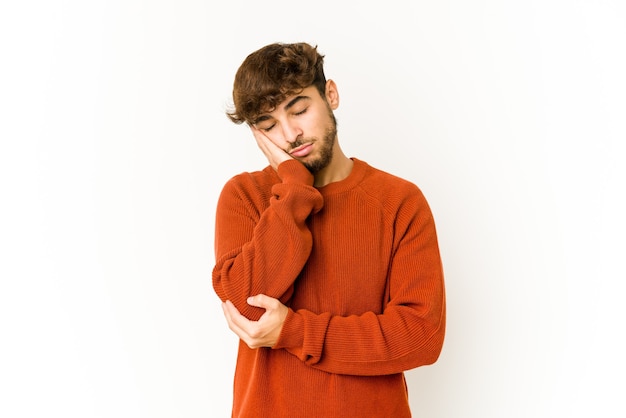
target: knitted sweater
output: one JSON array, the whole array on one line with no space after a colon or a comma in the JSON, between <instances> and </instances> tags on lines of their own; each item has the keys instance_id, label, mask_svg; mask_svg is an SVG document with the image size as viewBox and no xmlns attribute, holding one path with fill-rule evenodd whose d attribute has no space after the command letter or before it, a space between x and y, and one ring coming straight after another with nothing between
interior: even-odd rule
<instances>
[{"instance_id":1,"label":"knitted sweater","mask_svg":"<svg viewBox=\"0 0 626 418\"><path fill-rule=\"evenodd\" d=\"M216 262L213 272L213 286L220 299L232 301L242 314L256 321L264 311L246 304L246 297L262 293L277 298L289 308L278 342L271 348L251 349L240 341L234 380L233 417L346 418L411 417L403 371L436 362L442 348L445 326L445 302L443 274L433 217L423 194L414 184L374 168L355 158L353 168L347 179L318 188L313 187L313 177L298 161L283 162L276 171L268 166L264 170L235 176L224 186L217 205L215 247Z\"/></svg>"}]
</instances>

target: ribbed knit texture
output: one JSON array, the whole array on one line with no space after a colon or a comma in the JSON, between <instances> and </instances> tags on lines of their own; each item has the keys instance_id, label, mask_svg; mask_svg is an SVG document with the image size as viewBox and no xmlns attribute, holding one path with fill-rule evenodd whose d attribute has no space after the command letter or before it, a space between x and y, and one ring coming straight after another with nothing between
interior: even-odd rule
<instances>
[{"instance_id":1,"label":"ribbed knit texture","mask_svg":"<svg viewBox=\"0 0 626 418\"><path fill-rule=\"evenodd\" d=\"M247 318L258 319L264 310L246 305L247 297L261 293L277 298L290 308L278 342L273 348L251 349L240 342L234 381L233 417L346 418L411 417L403 371L436 362L442 348L445 328L445 300L443 275L434 222L429 206L419 188L410 182L376 169L355 158L353 170L346 179L320 188L313 187L313 176L299 163L293 160L282 163L276 172L270 167L258 172L239 174L226 183L218 202L215 240L216 264L213 271L213 286L221 300L230 300Z\"/></svg>"}]
</instances>

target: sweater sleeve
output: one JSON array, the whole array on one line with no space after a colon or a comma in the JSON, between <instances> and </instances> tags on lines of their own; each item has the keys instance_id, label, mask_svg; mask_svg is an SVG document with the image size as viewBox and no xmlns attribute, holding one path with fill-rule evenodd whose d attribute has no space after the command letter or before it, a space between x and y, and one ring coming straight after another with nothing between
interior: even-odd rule
<instances>
[{"instance_id":1,"label":"sweater sleeve","mask_svg":"<svg viewBox=\"0 0 626 418\"><path fill-rule=\"evenodd\" d=\"M277 172L281 181L272 186L269 206L259 200L263 198L254 191L253 182L242 184L245 180L235 178L225 185L217 204L215 236L215 252L216 262L212 274L213 288L222 301L229 300L249 319L257 320L265 310L247 305L246 299L250 296L262 293L280 300L286 304L293 292L293 283L308 259L312 246L311 234L306 225L306 220L310 214L321 210L323 198L313 186L313 177L303 165L296 161L287 161L280 165Z\"/></svg>"},{"instance_id":2,"label":"sweater sleeve","mask_svg":"<svg viewBox=\"0 0 626 418\"><path fill-rule=\"evenodd\" d=\"M306 310L289 311L279 339L273 349L285 349L312 367L331 373L357 375L380 375L398 373L420 366L434 363L438 358L442 348L445 330L445 297L443 273L433 217L426 202L420 192L415 201L407 205L398 216L396 232L400 235L388 273L388 294L387 303L382 313L366 312L360 315L340 316L327 313L316 313Z\"/></svg>"}]
</instances>

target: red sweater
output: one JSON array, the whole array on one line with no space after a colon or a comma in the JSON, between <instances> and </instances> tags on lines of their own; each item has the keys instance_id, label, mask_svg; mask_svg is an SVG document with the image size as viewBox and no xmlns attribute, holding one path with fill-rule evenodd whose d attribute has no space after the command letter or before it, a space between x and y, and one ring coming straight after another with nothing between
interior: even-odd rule
<instances>
[{"instance_id":1,"label":"red sweater","mask_svg":"<svg viewBox=\"0 0 626 418\"><path fill-rule=\"evenodd\" d=\"M283 162L275 172L270 166L261 171L236 175L225 186L217 204L215 245L216 263L213 272L213 286L221 300L230 300L248 318L257 320L263 311L246 303L246 297L262 293L279 299L290 308L279 339L273 348L250 349L240 341L234 381L233 417L346 418L411 417L403 371L436 362L442 348L445 326L445 302L443 274L433 217L424 196L414 184L374 168L354 158L353 170L346 179L318 188L313 187L313 176L297 161Z\"/></svg>"}]
</instances>

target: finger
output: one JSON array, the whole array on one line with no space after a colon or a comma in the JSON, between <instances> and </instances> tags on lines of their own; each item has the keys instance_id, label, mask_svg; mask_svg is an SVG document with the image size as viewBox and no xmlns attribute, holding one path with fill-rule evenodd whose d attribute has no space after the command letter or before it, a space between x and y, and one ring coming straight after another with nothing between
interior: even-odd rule
<instances>
[{"instance_id":1,"label":"finger","mask_svg":"<svg viewBox=\"0 0 626 418\"><path fill-rule=\"evenodd\" d=\"M232 316L229 307L228 307L226 302L225 302L221 305L223 312L224 316L228 324L229 328L233 331L236 331L233 329L234 325L232 321Z\"/></svg>"},{"instance_id":2,"label":"finger","mask_svg":"<svg viewBox=\"0 0 626 418\"><path fill-rule=\"evenodd\" d=\"M275 169L277 169L278 164L284 159L283 152L286 156L286 153L279 148L260 130L254 127L251 127L254 137L258 147L268 160L271 166Z\"/></svg>"},{"instance_id":3,"label":"finger","mask_svg":"<svg viewBox=\"0 0 626 418\"><path fill-rule=\"evenodd\" d=\"M287 152L278 146L261 130L257 128L252 126L251 128L254 135L257 143L259 147L270 161L275 161L278 163L292 158Z\"/></svg>"},{"instance_id":4,"label":"finger","mask_svg":"<svg viewBox=\"0 0 626 418\"><path fill-rule=\"evenodd\" d=\"M267 143L271 143L265 134L260 130L252 125L251 130L259 147L263 150L266 151L268 150L269 144Z\"/></svg>"},{"instance_id":5,"label":"finger","mask_svg":"<svg viewBox=\"0 0 626 418\"><path fill-rule=\"evenodd\" d=\"M230 329L249 347L253 349L261 347L259 337L264 336L264 331L259 326L258 322L251 321L239 313L235 306L230 302L228 301L222 305Z\"/></svg>"},{"instance_id":6,"label":"finger","mask_svg":"<svg viewBox=\"0 0 626 418\"><path fill-rule=\"evenodd\" d=\"M246 339L248 334L242 325L243 323L245 326L245 321L249 321L244 316L240 314L236 307L229 301L226 301L222 306L224 313L230 329L242 339Z\"/></svg>"},{"instance_id":7,"label":"finger","mask_svg":"<svg viewBox=\"0 0 626 418\"><path fill-rule=\"evenodd\" d=\"M230 321L233 327L235 327L238 331L237 333L243 341L249 342L250 338L256 338L260 331L259 325L259 321L252 321L240 313L239 311L232 302L228 301L226 306L230 316Z\"/></svg>"}]
</instances>

